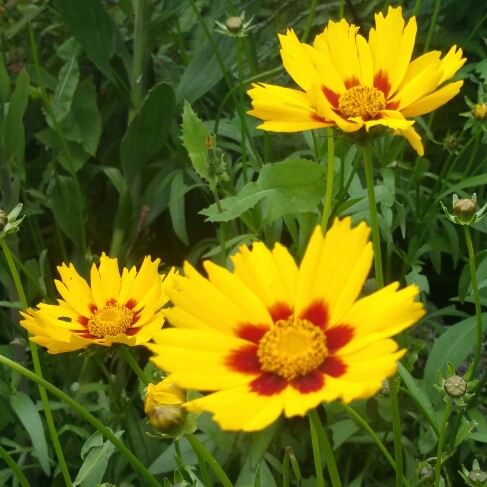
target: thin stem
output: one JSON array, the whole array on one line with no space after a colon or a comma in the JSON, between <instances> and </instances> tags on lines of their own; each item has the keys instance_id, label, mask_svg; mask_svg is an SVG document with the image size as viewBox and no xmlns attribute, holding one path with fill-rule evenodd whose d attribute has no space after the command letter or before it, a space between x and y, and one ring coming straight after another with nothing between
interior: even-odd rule
<instances>
[{"instance_id":1,"label":"thin stem","mask_svg":"<svg viewBox=\"0 0 487 487\"><path fill-rule=\"evenodd\" d=\"M65 483L68 487L72 486L72 483L57 432L46 391L44 387L39 386L39 392L45 415L48 428L51 438L59 463L59 467L62 473ZM0 245L4 254L19 297L21 304L23 310L27 309L28 305L26 297L19 274L15 265L9 248L4 238L0 238ZM36 344L29 340L29 345L35 372L39 377L43 377L42 369L38 353L38 349Z\"/></svg>"},{"instance_id":2,"label":"thin stem","mask_svg":"<svg viewBox=\"0 0 487 487\"><path fill-rule=\"evenodd\" d=\"M138 363L134 358L131 351L128 346L123 345L119 348L125 360L140 380L146 387L149 385L150 381L145 373Z\"/></svg>"},{"instance_id":3,"label":"thin stem","mask_svg":"<svg viewBox=\"0 0 487 487\"><path fill-rule=\"evenodd\" d=\"M107 427L75 400L52 384L41 377L15 362L0 354L0 363L19 373L49 392L68 405L84 419L92 425L120 451L140 474L145 478L149 485L156 487L161 487L158 481L140 461L111 430Z\"/></svg>"},{"instance_id":4,"label":"thin stem","mask_svg":"<svg viewBox=\"0 0 487 487\"><path fill-rule=\"evenodd\" d=\"M433 35L434 30L436 26L436 22L438 15L441 3L441 0L436 0L433 13L430 24L424 48L424 52L427 52ZM428 125L431 127L431 124Z\"/></svg>"},{"instance_id":5,"label":"thin stem","mask_svg":"<svg viewBox=\"0 0 487 487\"><path fill-rule=\"evenodd\" d=\"M325 484L323 474L323 470L321 460L321 454L319 444L317 429L312 414L314 410L308 413L312 446L314 462L317 480L316 481L316 487L325 487Z\"/></svg>"},{"instance_id":6,"label":"thin stem","mask_svg":"<svg viewBox=\"0 0 487 487\"><path fill-rule=\"evenodd\" d=\"M470 275L472 284L472 290L475 304L476 320L476 343L473 362L470 372L466 380L469 381L475 377L475 373L479 363L481 353L483 332L482 327L482 322L480 300L476 272L475 255L469 227L468 225L463 225L468 250L469 258Z\"/></svg>"},{"instance_id":7,"label":"thin stem","mask_svg":"<svg viewBox=\"0 0 487 487\"><path fill-rule=\"evenodd\" d=\"M283 460L282 477L283 481L282 482L282 487L289 487L290 471L290 454L286 448L285 451Z\"/></svg>"},{"instance_id":8,"label":"thin stem","mask_svg":"<svg viewBox=\"0 0 487 487\"><path fill-rule=\"evenodd\" d=\"M20 483L22 487L30 487L30 484L24 474L22 470L8 452L0 445L0 456L4 459L8 466L11 470Z\"/></svg>"},{"instance_id":9,"label":"thin stem","mask_svg":"<svg viewBox=\"0 0 487 487\"><path fill-rule=\"evenodd\" d=\"M416 16L420 8L421 4L421 0L416 0L412 15L415 16Z\"/></svg>"},{"instance_id":10,"label":"thin stem","mask_svg":"<svg viewBox=\"0 0 487 487\"><path fill-rule=\"evenodd\" d=\"M445 437L447 424L451 409L451 401L449 401L445 409L440 430L440 434L438 438L437 452L435 470L435 479L434 486L439 487L440 483L441 476L442 458L443 445Z\"/></svg>"},{"instance_id":11,"label":"thin stem","mask_svg":"<svg viewBox=\"0 0 487 487\"><path fill-rule=\"evenodd\" d=\"M323 235L326 231L330 214L332 199L333 195L334 173L334 136L332 127L327 129L328 145L327 168L327 176L326 187L325 200L322 218L321 226Z\"/></svg>"},{"instance_id":12,"label":"thin stem","mask_svg":"<svg viewBox=\"0 0 487 487\"><path fill-rule=\"evenodd\" d=\"M317 0L311 0L310 14L309 14L305 28L305 30L302 36L301 41L304 44L307 40L312 27L315 14L317 5Z\"/></svg>"},{"instance_id":13,"label":"thin stem","mask_svg":"<svg viewBox=\"0 0 487 487\"><path fill-rule=\"evenodd\" d=\"M374 185L373 170L371 154L371 150L369 145L364 145L362 149L365 170L368 199L369 204L370 218L374 256L374 264L376 284L377 290L383 289L384 285L380 240L380 235Z\"/></svg>"},{"instance_id":14,"label":"thin stem","mask_svg":"<svg viewBox=\"0 0 487 487\"><path fill-rule=\"evenodd\" d=\"M186 437L191 446L197 455L200 455L206 462L215 474L218 479L223 487L233 487L231 482L222 468L211 454L202 444L197 437L192 434L188 434Z\"/></svg>"},{"instance_id":15,"label":"thin stem","mask_svg":"<svg viewBox=\"0 0 487 487\"><path fill-rule=\"evenodd\" d=\"M321 444L325 458L329 476L330 476L332 487L341 487L341 482L338 471L334 456L333 451L325 431L321 422L318 415L317 411L314 409L308 413L311 421L312 422L318 436L319 443Z\"/></svg>"},{"instance_id":16,"label":"thin stem","mask_svg":"<svg viewBox=\"0 0 487 487\"><path fill-rule=\"evenodd\" d=\"M244 96L243 73L243 65L242 52L241 39L236 38L237 58L238 75L239 95L239 103L238 107L240 119L241 143L241 151L242 173L244 185L248 182L247 166L246 143L246 132L245 111Z\"/></svg>"},{"instance_id":17,"label":"thin stem","mask_svg":"<svg viewBox=\"0 0 487 487\"><path fill-rule=\"evenodd\" d=\"M394 450L396 466L395 470L396 476L396 487L401 487L404 485L403 480L403 463L402 442L401 427L398 397L398 393L395 375L388 380L391 405L392 422L394 445Z\"/></svg>"},{"instance_id":18,"label":"thin stem","mask_svg":"<svg viewBox=\"0 0 487 487\"><path fill-rule=\"evenodd\" d=\"M135 5L134 40L132 69L131 90L131 97L132 107L129 118L132 119L139 108L142 102L145 92L146 81L145 79L147 59L147 31L148 9L149 3L145 0L136 0Z\"/></svg>"}]
</instances>

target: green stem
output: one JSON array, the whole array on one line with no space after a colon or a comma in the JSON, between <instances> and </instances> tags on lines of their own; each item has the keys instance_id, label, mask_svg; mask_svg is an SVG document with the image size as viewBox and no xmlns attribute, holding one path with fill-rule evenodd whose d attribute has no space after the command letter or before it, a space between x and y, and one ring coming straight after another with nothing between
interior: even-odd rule
<instances>
[{"instance_id":1,"label":"green stem","mask_svg":"<svg viewBox=\"0 0 487 487\"><path fill-rule=\"evenodd\" d=\"M302 43L306 43L307 40L312 27L317 5L317 0L311 0L310 14L309 14L305 28L305 30L302 36L301 41Z\"/></svg>"},{"instance_id":2,"label":"green stem","mask_svg":"<svg viewBox=\"0 0 487 487\"><path fill-rule=\"evenodd\" d=\"M378 221L377 206L375 196L374 182L371 150L369 145L364 145L362 149L365 170L368 199L369 204L370 218L374 256L374 264L376 284L377 290L383 289L384 285L382 263L379 226Z\"/></svg>"},{"instance_id":3,"label":"green stem","mask_svg":"<svg viewBox=\"0 0 487 487\"><path fill-rule=\"evenodd\" d=\"M246 144L246 130L245 111L244 96L243 73L243 67L242 52L241 39L236 38L238 75L239 95L239 107L238 105L240 120L241 142L241 151L242 173L244 185L248 183L247 165Z\"/></svg>"},{"instance_id":4,"label":"green stem","mask_svg":"<svg viewBox=\"0 0 487 487\"><path fill-rule=\"evenodd\" d=\"M469 227L468 225L463 225L468 250L469 260L470 274L475 305L476 319L476 343L473 362L470 372L466 380L469 381L475 377L476 370L478 366L480 358L482 346L482 338L483 334L482 325L481 310L479 294L476 271L475 255Z\"/></svg>"},{"instance_id":5,"label":"green stem","mask_svg":"<svg viewBox=\"0 0 487 487\"><path fill-rule=\"evenodd\" d=\"M0 445L0 456L4 459L8 466L11 470L20 483L22 487L30 487L30 484L21 469L7 451Z\"/></svg>"},{"instance_id":6,"label":"green stem","mask_svg":"<svg viewBox=\"0 0 487 487\"><path fill-rule=\"evenodd\" d=\"M313 410L308 413L312 446L313 455L316 474L317 479L316 482L316 487L325 487L325 484L323 474L323 470L321 460L321 454L319 444L317 429L315 422L311 413L316 411Z\"/></svg>"},{"instance_id":7,"label":"green stem","mask_svg":"<svg viewBox=\"0 0 487 487\"><path fill-rule=\"evenodd\" d=\"M437 452L435 470L435 479L434 486L439 487L440 483L441 476L442 458L443 445L445 437L447 424L451 409L451 401L449 401L445 409L438 439Z\"/></svg>"},{"instance_id":8,"label":"green stem","mask_svg":"<svg viewBox=\"0 0 487 487\"><path fill-rule=\"evenodd\" d=\"M331 481L332 487L341 487L341 482L338 471L334 456L333 451L325 431L315 408L308 413L310 420L315 430L322 448L325 458L329 476Z\"/></svg>"},{"instance_id":9,"label":"green stem","mask_svg":"<svg viewBox=\"0 0 487 487\"><path fill-rule=\"evenodd\" d=\"M333 195L334 173L334 134L332 128L327 128L328 145L327 168L327 176L326 187L325 200L322 218L321 226L323 235L326 231L330 214L331 206Z\"/></svg>"},{"instance_id":10,"label":"green stem","mask_svg":"<svg viewBox=\"0 0 487 487\"><path fill-rule=\"evenodd\" d=\"M388 380L391 405L392 422L394 445L394 450L396 466L395 470L396 476L396 487L401 487L404 485L403 480L403 465L402 442L401 427L399 407L397 386L396 381L396 376L393 376Z\"/></svg>"},{"instance_id":11,"label":"green stem","mask_svg":"<svg viewBox=\"0 0 487 487\"><path fill-rule=\"evenodd\" d=\"M147 0L136 0L135 3L134 42L131 87L131 99L132 107L129 118L131 120L139 108L142 102L145 92L146 81L147 49L147 24L148 20L149 4Z\"/></svg>"},{"instance_id":12,"label":"green stem","mask_svg":"<svg viewBox=\"0 0 487 487\"><path fill-rule=\"evenodd\" d=\"M218 479L223 487L233 487L231 482L222 468L211 454L202 444L197 437L192 434L188 434L186 437L191 446L197 455L201 456L206 462L215 474Z\"/></svg>"},{"instance_id":13,"label":"green stem","mask_svg":"<svg viewBox=\"0 0 487 487\"><path fill-rule=\"evenodd\" d=\"M155 487L161 487L158 481L140 461L125 445L122 441L113 434L111 430L102 423L75 400L52 384L19 364L0 354L0 363L21 374L29 380L37 384L48 391L69 406L93 426L121 452L133 466L146 480L148 485Z\"/></svg>"},{"instance_id":14,"label":"green stem","mask_svg":"<svg viewBox=\"0 0 487 487\"><path fill-rule=\"evenodd\" d=\"M53 444L59 463L59 467L62 473L66 486L72 486L72 483L59 439L53 417L46 391L44 387L39 386L39 392L45 415L48 428ZM15 265L9 248L4 238L0 238L0 245L3 251L21 303L22 309L27 309L28 305L26 297L19 274ZM35 372L39 377L43 377L42 369L38 353L38 349L36 344L29 340L29 345Z\"/></svg>"},{"instance_id":15,"label":"green stem","mask_svg":"<svg viewBox=\"0 0 487 487\"><path fill-rule=\"evenodd\" d=\"M151 381L149 379L143 370L133 356L131 351L128 346L122 345L119 348L124 358L128 364L134 372L138 377L141 382L147 387Z\"/></svg>"},{"instance_id":16,"label":"green stem","mask_svg":"<svg viewBox=\"0 0 487 487\"><path fill-rule=\"evenodd\" d=\"M282 483L282 487L289 487L290 471L290 455L287 449L285 449L284 458L283 458L282 479L283 479Z\"/></svg>"},{"instance_id":17,"label":"green stem","mask_svg":"<svg viewBox=\"0 0 487 487\"><path fill-rule=\"evenodd\" d=\"M441 0L436 0L432 17L430 23L427 36L425 43L424 49L424 53L428 51L429 47L433 34L434 30L436 26L436 22L438 15L441 3ZM431 127L431 124L428 125Z\"/></svg>"}]
</instances>

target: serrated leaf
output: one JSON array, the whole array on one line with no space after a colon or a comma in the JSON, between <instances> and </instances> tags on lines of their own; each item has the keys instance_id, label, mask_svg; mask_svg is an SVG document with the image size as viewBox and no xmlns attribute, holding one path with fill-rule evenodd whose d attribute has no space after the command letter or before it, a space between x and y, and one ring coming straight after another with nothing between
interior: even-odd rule
<instances>
[{"instance_id":1,"label":"serrated leaf","mask_svg":"<svg viewBox=\"0 0 487 487\"><path fill-rule=\"evenodd\" d=\"M86 487L96 487L102 480L108 464L109 459L116 448L109 440L103 441L102 433L96 432L89 438L83 447L82 451L86 456L83 463L73 484L73 487L79 486ZM124 431L115 433L116 438L120 438Z\"/></svg>"},{"instance_id":2,"label":"serrated leaf","mask_svg":"<svg viewBox=\"0 0 487 487\"><path fill-rule=\"evenodd\" d=\"M30 397L21 391L17 392L9 396L10 405L29 435L31 439L34 452L38 459L43 472L49 477L50 475L50 465L49 454L43 424L39 413L35 405Z\"/></svg>"},{"instance_id":3,"label":"serrated leaf","mask_svg":"<svg viewBox=\"0 0 487 487\"><path fill-rule=\"evenodd\" d=\"M124 176L129 186L142 169L161 149L165 144L173 119L175 104L174 92L168 83L157 83L146 95L141 106L131 121L120 147L122 170Z\"/></svg>"},{"instance_id":4,"label":"serrated leaf","mask_svg":"<svg viewBox=\"0 0 487 487\"><path fill-rule=\"evenodd\" d=\"M207 140L210 136L210 132L206 128L203 123L192 109L191 105L185 100L183 111L182 136L183 144L187 151L193 167L199 176L209 183L210 181L208 170L208 160L209 156L208 151Z\"/></svg>"}]
</instances>

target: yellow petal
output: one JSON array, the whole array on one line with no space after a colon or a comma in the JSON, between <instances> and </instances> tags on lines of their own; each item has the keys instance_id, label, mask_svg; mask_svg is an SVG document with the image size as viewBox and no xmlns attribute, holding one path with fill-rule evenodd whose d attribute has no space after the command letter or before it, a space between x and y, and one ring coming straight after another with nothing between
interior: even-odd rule
<instances>
[{"instance_id":1,"label":"yellow petal","mask_svg":"<svg viewBox=\"0 0 487 487\"><path fill-rule=\"evenodd\" d=\"M410 128L404 131L400 131L400 134L405 137L414 149L415 149L419 156L423 156L424 154L424 149L421 138L414 128Z\"/></svg>"},{"instance_id":2,"label":"yellow petal","mask_svg":"<svg viewBox=\"0 0 487 487\"><path fill-rule=\"evenodd\" d=\"M90 316L91 312L89 305L94 302L91 290L87 283L77 272L72 263L69 267L64 264L58 268L58 269L62 282L58 280L55 280L55 284L58 291L65 301L81 316Z\"/></svg>"}]
</instances>

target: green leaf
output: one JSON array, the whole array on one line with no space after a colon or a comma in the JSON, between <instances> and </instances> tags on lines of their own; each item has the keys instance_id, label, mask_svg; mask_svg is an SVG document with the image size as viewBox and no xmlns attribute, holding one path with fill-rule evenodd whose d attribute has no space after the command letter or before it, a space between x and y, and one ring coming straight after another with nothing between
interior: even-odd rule
<instances>
[{"instance_id":1,"label":"green leaf","mask_svg":"<svg viewBox=\"0 0 487 487\"><path fill-rule=\"evenodd\" d=\"M228 221L238 217L254 206L261 200L265 199L264 214L264 222L270 223L283 216L297 214L312 211L320 202L323 196L324 180L324 167L314 162L302 159L295 159L273 164L268 164L263 167L256 182L252 182L245 185L237 196L229 197L221 200L222 210L221 214L215 204L199 213L208 217L208 221L216 222L221 221Z\"/></svg>"},{"instance_id":2,"label":"green leaf","mask_svg":"<svg viewBox=\"0 0 487 487\"><path fill-rule=\"evenodd\" d=\"M73 487L81 486L84 487L95 487L101 482L107 467L109 459L115 450L115 446L107 439L104 443L103 438L100 432L96 432L86 442L82 449L81 455L84 461L73 484ZM124 431L115 433L116 438L120 438Z\"/></svg>"},{"instance_id":3,"label":"green leaf","mask_svg":"<svg viewBox=\"0 0 487 487\"><path fill-rule=\"evenodd\" d=\"M77 39L93 62L103 74L126 94L130 91L127 86L113 68L110 61L114 55L121 53L127 65L128 63L128 55L123 43L121 35L116 26L113 19L108 13L100 0L53 0L54 6L73 36Z\"/></svg>"},{"instance_id":4,"label":"green leaf","mask_svg":"<svg viewBox=\"0 0 487 487\"><path fill-rule=\"evenodd\" d=\"M164 145L172 123L175 106L174 92L168 83L158 83L147 94L141 106L132 120L122 141L120 150L122 167L122 171L126 180L130 185L141 170L161 149Z\"/></svg>"},{"instance_id":5,"label":"green leaf","mask_svg":"<svg viewBox=\"0 0 487 487\"><path fill-rule=\"evenodd\" d=\"M424 384L435 396L436 393L432 386L437 382L437 378L438 370L441 370L445 378L447 371L447 362L451 362L454 367L458 367L461 363L472 351L475 345L476 335L476 317L472 316L452 326L448 327L444 333L434 341L425 366L424 377ZM487 331L487 313L482 314L483 331Z\"/></svg>"},{"instance_id":6,"label":"green leaf","mask_svg":"<svg viewBox=\"0 0 487 487\"><path fill-rule=\"evenodd\" d=\"M175 172L170 187L170 195L169 210L174 231L180 240L187 246L189 245L189 239L186 228L185 205L185 195L191 188L184 183L184 172L180 170Z\"/></svg>"},{"instance_id":7,"label":"green leaf","mask_svg":"<svg viewBox=\"0 0 487 487\"><path fill-rule=\"evenodd\" d=\"M47 190L47 195L50 207L53 212L56 222L69 239L78 246L81 241L81 232L77 216L82 214L82 208L77 208L77 198L73 196L76 194L76 188L73 180L70 176L54 175L51 180Z\"/></svg>"},{"instance_id":8,"label":"green leaf","mask_svg":"<svg viewBox=\"0 0 487 487\"><path fill-rule=\"evenodd\" d=\"M10 406L16 414L32 440L32 444L34 452L38 459L43 472L49 477L50 475L50 462L46 439L42 421L39 413L31 398L23 392L17 391L9 397Z\"/></svg>"},{"instance_id":9,"label":"green leaf","mask_svg":"<svg viewBox=\"0 0 487 487\"><path fill-rule=\"evenodd\" d=\"M10 95L10 78L5 66L5 62L3 56L0 52L0 121L1 123L4 106L8 102Z\"/></svg>"},{"instance_id":10,"label":"green leaf","mask_svg":"<svg viewBox=\"0 0 487 487\"><path fill-rule=\"evenodd\" d=\"M2 156L3 164L12 164L15 160L19 165L23 162L24 156L25 132L23 122L23 118L28 102L29 78L26 71L22 70L17 77L15 88L12 94L6 115L3 127L4 148L4 152Z\"/></svg>"},{"instance_id":11,"label":"green leaf","mask_svg":"<svg viewBox=\"0 0 487 487\"><path fill-rule=\"evenodd\" d=\"M208 169L208 157L209 159L207 140L210 136L210 133L192 109L188 101L185 101L183 111L182 136L183 144L187 151L193 167L199 176L210 183L210 179Z\"/></svg>"},{"instance_id":12,"label":"green leaf","mask_svg":"<svg viewBox=\"0 0 487 487\"><path fill-rule=\"evenodd\" d=\"M208 42L204 42L184 72L176 89L176 98L178 102L186 100L191 104L205 94L221 80L223 76L222 71L212 45ZM232 66L235 60L235 44L234 40L223 36L219 36L214 38L218 54L226 68Z\"/></svg>"},{"instance_id":13,"label":"green leaf","mask_svg":"<svg viewBox=\"0 0 487 487\"><path fill-rule=\"evenodd\" d=\"M57 121L61 121L69 112L75 91L78 84L80 72L76 56L79 49L78 45L73 38L67 40L62 47L67 58L66 62L59 71L58 82L53 99L53 110Z\"/></svg>"},{"instance_id":14,"label":"green leaf","mask_svg":"<svg viewBox=\"0 0 487 487\"><path fill-rule=\"evenodd\" d=\"M12 38L19 32L30 22L36 18L48 5L39 6L35 5L31 5L27 3L22 6L22 18L11 25L4 31L6 39L8 40Z\"/></svg>"}]
</instances>

